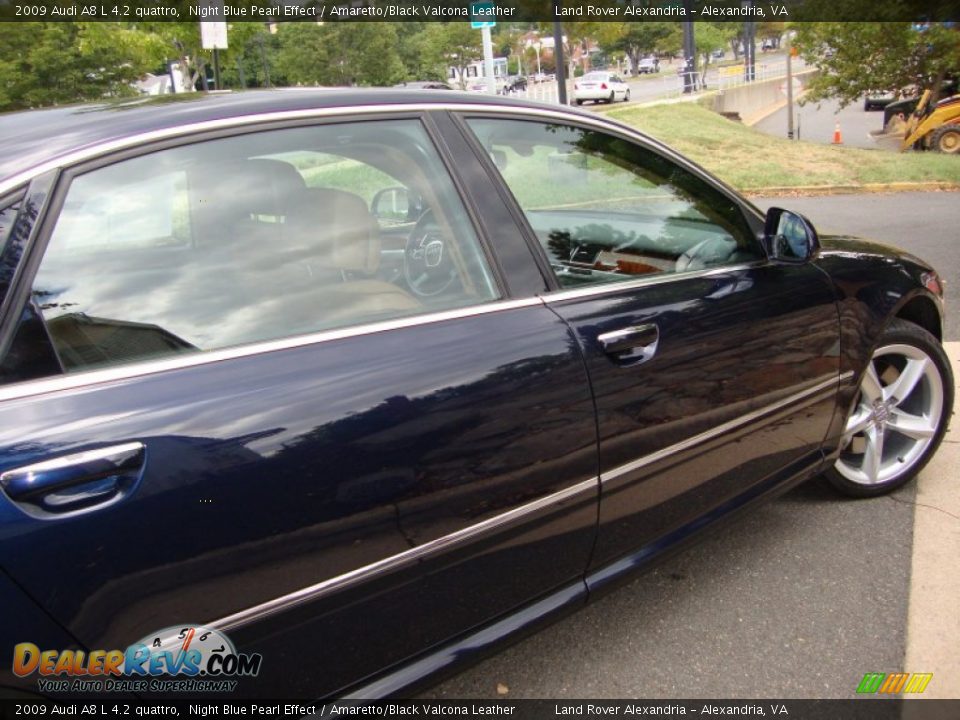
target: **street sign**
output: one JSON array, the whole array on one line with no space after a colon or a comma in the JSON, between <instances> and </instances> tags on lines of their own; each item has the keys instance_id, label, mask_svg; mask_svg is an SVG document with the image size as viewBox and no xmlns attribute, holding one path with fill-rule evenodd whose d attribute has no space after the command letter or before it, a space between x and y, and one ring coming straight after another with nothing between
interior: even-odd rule
<instances>
[{"instance_id":1,"label":"street sign","mask_svg":"<svg viewBox=\"0 0 960 720\"><path fill-rule=\"evenodd\" d=\"M202 47L207 50L214 49L228 49L227 36L227 22L222 22L200 21L201 31Z\"/></svg>"},{"instance_id":2,"label":"street sign","mask_svg":"<svg viewBox=\"0 0 960 720\"><path fill-rule=\"evenodd\" d=\"M494 13L495 3L488 0L482 0L484 1L472 2L470 6L471 29L493 28L496 24L495 20L485 18L494 18Z\"/></svg>"},{"instance_id":3,"label":"street sign","mask_svg":"<svg viewBox=\"0 0 960 720\"><path fill-rule=\"evenodd\" d=\"M227 36L227 24L224 20L200 21L202 48L206 50L228 49ZM215 18L224 18L224 0L205 0L200 4L207 6L211 11L211 15Z\"/></svg>"}]
</instances>

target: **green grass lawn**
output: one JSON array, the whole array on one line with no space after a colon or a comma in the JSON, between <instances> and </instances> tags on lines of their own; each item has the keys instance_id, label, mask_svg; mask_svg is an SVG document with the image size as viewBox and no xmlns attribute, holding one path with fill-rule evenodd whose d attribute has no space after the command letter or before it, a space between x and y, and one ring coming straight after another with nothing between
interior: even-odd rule
<instances>
[{"instance_id":1,"label":"green grass lawn","mask_svg":"<svg viewBox=\"0 0 960 720\"><path fill-rule=\"evenodd\" d=\"M837 147L772 137L733 121L693 103L637 108L625 108L609 111L608 116L631 125L674 148L738 189L745 191L755 191L764 189L821 186L862 186L879 183L911 182L935 182L960 184L960 157L930 152L893 153L887 151Z\"/></svg>"}]
</instances>

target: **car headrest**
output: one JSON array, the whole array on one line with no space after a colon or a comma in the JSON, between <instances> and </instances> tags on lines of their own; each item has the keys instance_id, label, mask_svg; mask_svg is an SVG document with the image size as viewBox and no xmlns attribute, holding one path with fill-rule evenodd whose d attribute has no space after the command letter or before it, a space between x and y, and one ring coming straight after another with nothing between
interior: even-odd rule
<instances>
[{"instance_id":1,"label":"car headrest","mask_svg":"<svg viewBox=\"0 0 960 720\"><path fill-rule=\"evenodd\" d=\"M378 225L360 196L342 190L319 188L309 188L302 191L287 218L287 232L296 235L299 243L317 248L318 252L314 260L332 269L373 274L379 267L381 250Z\"/></svg>"},{"instance_id":2,"label":"car headrest","mask_svg":"<svg viewBox=\"0 0 960 720\"><path fill-rule=\"evenodd\" d=\"M305 189L305 182L294 166L283 161L264 159L249 159L220 164L195 176L191 189L195 207L202 218L205 233L216 235L233 228L237 222L265 218L279 223L287 213L290 202Z\"/></svg>"}]
</instances>

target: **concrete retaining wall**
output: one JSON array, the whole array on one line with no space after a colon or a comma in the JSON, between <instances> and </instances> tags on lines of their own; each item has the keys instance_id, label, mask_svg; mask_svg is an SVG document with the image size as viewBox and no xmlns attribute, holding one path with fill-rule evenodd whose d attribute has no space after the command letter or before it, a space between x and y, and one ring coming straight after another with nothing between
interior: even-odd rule
<instances>
[{"instance_id":1,"label":"concrete retaining wall","mask_svg":"<svg viewBox=\"0 0 960 720\"><path fill-rule=\"evenodd\" d=\"M756 82L737 87L724 89L712 97L710 106L714 111L726 114L738 114L743 121L749 124L752 117L761 114L786 101L786 96L782 89L785 84L785 78L781 77L763 81ZM815 68L794 73L794 78L802 84L801 92L819 71ZM795 86L794 95L796 98L799 93Z\"/></svg>"}]
</instances>

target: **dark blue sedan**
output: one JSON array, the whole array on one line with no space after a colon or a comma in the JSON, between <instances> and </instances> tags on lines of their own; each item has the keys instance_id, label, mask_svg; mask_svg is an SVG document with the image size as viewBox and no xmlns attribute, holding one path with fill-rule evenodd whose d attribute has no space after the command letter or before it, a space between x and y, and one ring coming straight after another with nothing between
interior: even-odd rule
<instances>
[{"instance_id":1,"label":"dark blue sedan","mask_svg":"<svg viewBox=\"0 0 960 720\"><path fill-rule=\"evenodd\" d=\"M940 444L953 403L953 378L941 346L942 287L935 271L916 257L862 240L818 236L806 218L780 209L764 214L700 168L627 126L572 110L454 92L263 91L58 109L0 116L0 650L0 686L32 694L68 697L79 677L94 694L318 698L399 694L477 657L493 645L560 616L738 511L822 472L849 496L884 494L914 478Z\"/></svg>"}]
</instances>

